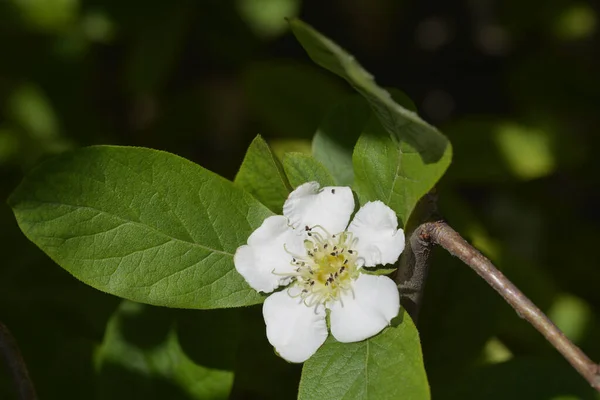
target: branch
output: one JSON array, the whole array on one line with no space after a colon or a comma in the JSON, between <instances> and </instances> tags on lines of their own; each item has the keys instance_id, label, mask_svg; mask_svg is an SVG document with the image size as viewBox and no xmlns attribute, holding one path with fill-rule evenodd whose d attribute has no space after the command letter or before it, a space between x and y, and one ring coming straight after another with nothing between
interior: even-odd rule
<instances>
[{"instance_id":1,"label":"branch","mask_svg":"<svg viewBox=\"0 0 600 400\"><path fill-rule=\"evenodd\" d=\"M433 243L442 247L468 265L491 286L510 304L520 317L526 320L546 338L584 378L590 383L593 388L600 392L600 366L591 361L583 351L570 341L550 319L536 306L485 257L443 221L423 224L416 229L414 233L420 239L416 243L423 243L427 245ZM413 248L413 252L420 250Z\"/></svg>"},{"instance_id":2,"label":"branch","mask_svg":"<svg viewBox=\"0 0 600 400\"><path fill-rule=\"evenodd\" d=\"M37 396L26 366L16 342L14 338L6 326L0 322L0 354L12 377L20 400L36 400Z\"/></svg>"},{"instance_id":3,"label":"branch","mask_svg":"<svg viewBox=\"0 0 600 400\"><path fill-rule=\"evenodd\" d=\"M415 233L418 227L425 222L434 220L434 216L437 217L437 196L434 189L418 202L415 208L405 226L405 231L407 239L406 243L396 276L394 278L399 287L401 296L400 301L402 306L408 313L416 325L422 302L425 284L429 270L429 259L430 249L433 247L431 243L424 241Z\"/></svg>"}]
</instances>

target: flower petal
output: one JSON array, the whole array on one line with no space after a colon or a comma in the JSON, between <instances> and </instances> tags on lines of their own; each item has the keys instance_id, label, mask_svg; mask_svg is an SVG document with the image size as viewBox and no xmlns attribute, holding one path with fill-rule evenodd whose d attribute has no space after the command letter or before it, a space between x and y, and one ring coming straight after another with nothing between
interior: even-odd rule
<instances>
[{"instance_id":1,"label":"flower petal","mask_svg":"<svg viewBox=\"0 0 600 400\"><path fill-rule=\"evenodd\" d=\"M354 294L348 293L342 296L341 301L337 301L330 306L331 311L330 315L331 333L339 342L347 343L361 341L378 333L389 324L392 319L398 315L400 305L399 300L399 293L396 285L389 277L361 274L354 283Z\"/></svg>"},{"instance_id":2,"label":"flower petal","mask_svg":"<svg viewBox=\"0 0 600 400\"><path fill-rule=\"evenodd\" d=\"M398 223L397 218L393 210L380 201L369 202L362 206L356 214L348 229L358 240L357 244L355 248L358 252L359 258L364 259L364 266L370 267L378 265L392 264L396 262L399 256L404 249L405 245L405 237L402 229L397 229Z\"/></svg>"},{"instance_id":3,"label":"flower petal","mask_svg":"<svg viewBox=\"0 0 600 400\"><path fill-rule=\"evenodd\" d=\"M299 363L303 362L313 355L326 339L328 335L325 318L326 314L324 307L307 307L299 297L293 298L289 295L287 289L270 295L263 304L263 315L266 323L267 337L270 343L274 347L281 357L291 362Z\"/></svg>"},{"instance_id":4,"label":"flower petal","mask_svg":"<svg viewBox=\"0 0 600 400\"><path fill-rule=\"evenodd\" d=\"M331 234L336 234L345 230L348 224L351 215L354 210L354 198L350 187L325 187L320 190L318 182L309 182L301 185L292 192L284 204L283 211L284 215L289 219L292 226L297 229L302 229L306 226L312 227L316 225L322 226Z\"/></svg>"},{"instance_id":5,"label":"flower petal","mask_svg":"<svg viewBox=\"0 0 600 400\"><path fill-rule=\"evenodd\" d=\"M244 278L250 286L256 290L267 293L272 291L281 285L289 282L289 278L277 274L294 272L291 264L292 256L286 249L295 254L302 254L304 248L302 243L303 239L288 224L288 220L283 216L272 216L265 219L260 227L253 232L248 239L248 244L239 247L234 256L234 264L236 269Z\"/></svg>"}]
</instances>

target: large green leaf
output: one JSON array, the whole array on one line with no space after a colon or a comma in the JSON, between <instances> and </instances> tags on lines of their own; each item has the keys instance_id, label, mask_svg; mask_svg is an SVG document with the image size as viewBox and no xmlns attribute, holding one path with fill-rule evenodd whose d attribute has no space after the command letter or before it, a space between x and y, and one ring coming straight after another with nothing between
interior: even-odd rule
<instances>
[{"instance_id":1,"label":"large green leaf","mask_svg":"<svg viewBox=\"0 0 600 400\"><path fill-rule=\"evenodd\" d=\"M290 184L283 171L283 167L269 146L259 134L253 141L249 147L239 171L235 179L234 183L251 194L276 213L280 214L285 200L291 189Z\"/></svg>"},{"instance_id":2,"label":"large green leaf","mask_svg":"<svg viewBox=\"0 0 600 400\"><path fill-rule=\"evenodd\" d=\"M336 399L359 400L371 399L375 400L398 399L422 400L430 398L428 381L424 368L417 329L408 315L402 310L400 324L394 324L375 337L356 343L339 343L331 336L325 343L304 365L299 394L299 399L311 399L332 400Z\"/></svg>"},{"instance_id":3,"label":"large green leaf","mask_svg":"<svg viewBox=\"0 0 600 400\"><path fill-rule=\"evenodd\" d=\"M353 160L355 171L355 189L362 201L381 200L395 210L403 226L420 198L431 190L446 169L447 164L423 164L420 154L406 142L399 142L387 133L381 124L377 119L372 118L365 128L356 145L353 156Z\"/></svg>"},{"instance_id":4,"label":"large green leaf","mask_svg":"<svg viewBox=\"0 0 600 400\"><path fill-rule=\"evenodd\" d=\"M451 146L446 137L422 119L414 112L397 103L387 91L376 84L372 76L349 54L329 39L298 19L292 19L290 23L294 33L313 61L348 81L369 103L381 125L381 129L376 129L376 124L372 123L368 131L363 134L356 147L354 156L355 188L362 200L383 200L394 209L400 218L405 222L419 199L430 190L441 177L451 161Z\"/></svg>"},{"instance_id":5,"label":"large green leaf","mask_svg":"<svg viewBox=\"0 0 600 400\"><path fill-rule=\"evenodd\" d=\"M80 280L100 290L129 299L151 304L183 308L215 308L241 306L259 303L264 299L247 285L234 268L233 255L237 247L245 242L250 234L271 212L251 196L219 176L187 160L168 153L148 149L107 146L86 148L54 158L34 169L9 198L21 230L54 260Z\"/></svg>"},{"instance_id":6,"label":"large green leaf","mask_svg":"<svg viewBox=\"0 0 600 400\"><path fill-rule=\"evenodd\" d=\"M295 188L304 183L312 181L316 181L320 183L321 186L330 186L335 184L333 179L325 167L318 161L311 156L306 154L292 152L284 154L283 163L284 169L293 187Z\"/></svg>"},{"instance_id":7,"label":"large green leaf","mask_svg":"<svg viewBox=\"0 0 600 400\"><path fill-rule=\"evenodd\" d=\"M234 375L232 367L228 368L219 367L193 360L183 349L175 329L176 323L172 310L151 307L125 300L109 322L103 341L96 354L96 361L98 376L98 398L115 400L139 398L149 399L208 400L227 399L233 385ZM202 335L195 339L207 352L216 346L219 350L230 349L228 353L234 352L237 342L227 343L223 340L208 342ZM220 318L215 317L205 329L219 328ZM194 313L212 315L215 311L194 311Z\"/></svg>"}]
</instances>

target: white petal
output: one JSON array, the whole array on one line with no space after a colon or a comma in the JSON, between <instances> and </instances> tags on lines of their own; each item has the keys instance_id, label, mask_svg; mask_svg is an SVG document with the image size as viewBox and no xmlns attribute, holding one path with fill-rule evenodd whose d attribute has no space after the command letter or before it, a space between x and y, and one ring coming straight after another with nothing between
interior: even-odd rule
<instances>
[{"instance_id":1,"label":"white petal","mask_svg":"<svg viewBox=\"0 0 600 400\"><path fill-rule=\"evenodd\" d=\"M268 293L272 291L282 284L289 282L289 278L272 273L289 273L293 271L291 264L292 256L285 249L297 253L303 251L302 238L288 226L288 220L283 216L272 216L265 219L261 226L252 233L248 239L248 244L239 247L234 256L234 264L237 271L243 276L250 286L256 290Z\"/></svg>"},{"instance_id":2,"label":"white petal","mask_svg":"<svg viewBox=\"0 0 600 400\"><path fill-rule=\"evenodd\" d=\"M348 229L359 240L355 248L358 252L359 259L364 259L365 266L369 267L395 263L405 246L405 237L402 229L397 229L398 223L397 218L393 210L380 201L367 202L356 214Z\"/></svg>"},{"instance_id":3,"label":"white petal","mask_svg":"<svg viewBox=\"0 0 600 400\"><path fill-rule=\"evenodd\" d=\"M263 305L263 315L265 320L268 340L283 359L297 363L303 362L313 355L326 339L328 335L325 317L325 309L321 306L315 310L315 307L307 307L299 297L293 298L289 296L286 289L268 296Z\"/></svg>"},{"instance_id":4,"label":"white petal","mask_svg":"<svg viewBox=\"0 0 600 400\"><path fill-rule=\"evenodd\" d=\"M298 186L289 196L284 205L283 210L284 215L289 219L292 226L298 229L302 229L306 226L312 227L316 225L322 226L332 235L344 231L348 224L351 215L354 210L354 198L350 187L325 187L320 190L318 182L309 182Z\"/></svg>"},{"instance_id":5,"label":"white petal","mask_svg":"<svg viewBox=\"0 0 600 400\"><path fill-rule=\"evenodd\" d=\"M351 292L343 295L341 300L330 305L331 311L330 315L331 333L339 342L347 343L361 341L378 333L389 324L392 319L398 315L400 305L399 300L399 293L396 285L389 277L361 274L354 283L354 296Z\"/></svg>"}]
</instances>

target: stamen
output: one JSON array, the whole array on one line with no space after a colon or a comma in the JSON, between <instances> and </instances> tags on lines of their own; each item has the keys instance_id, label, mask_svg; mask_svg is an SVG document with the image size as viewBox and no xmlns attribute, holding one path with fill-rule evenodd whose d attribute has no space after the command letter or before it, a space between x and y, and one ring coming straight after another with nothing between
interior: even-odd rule
<instances>
[{"instance_id":1,"label":"stamen","mask_svg":"<svg viewBox=\"0 0 600 400\"><path fill-rule=\"evenodd\" d=\"M332 235L323 226L317 225L312 227L304 226L308 237L304 241L304 254L293 254L284 246L285 251L291 256L291 264L293 268L291 272L283 273L272 272L276 275L284 276L292 281L291 288L295 288L294 294L288 289L288 294L293 298L299 298L308 307L315 307L315 313L320 305L325 305L337 301L342 301L342 296L352 290L353 281L357 278L360 260L353 244L358 242L351 232L343 232Z\"/></svg>"}]
</instances>

